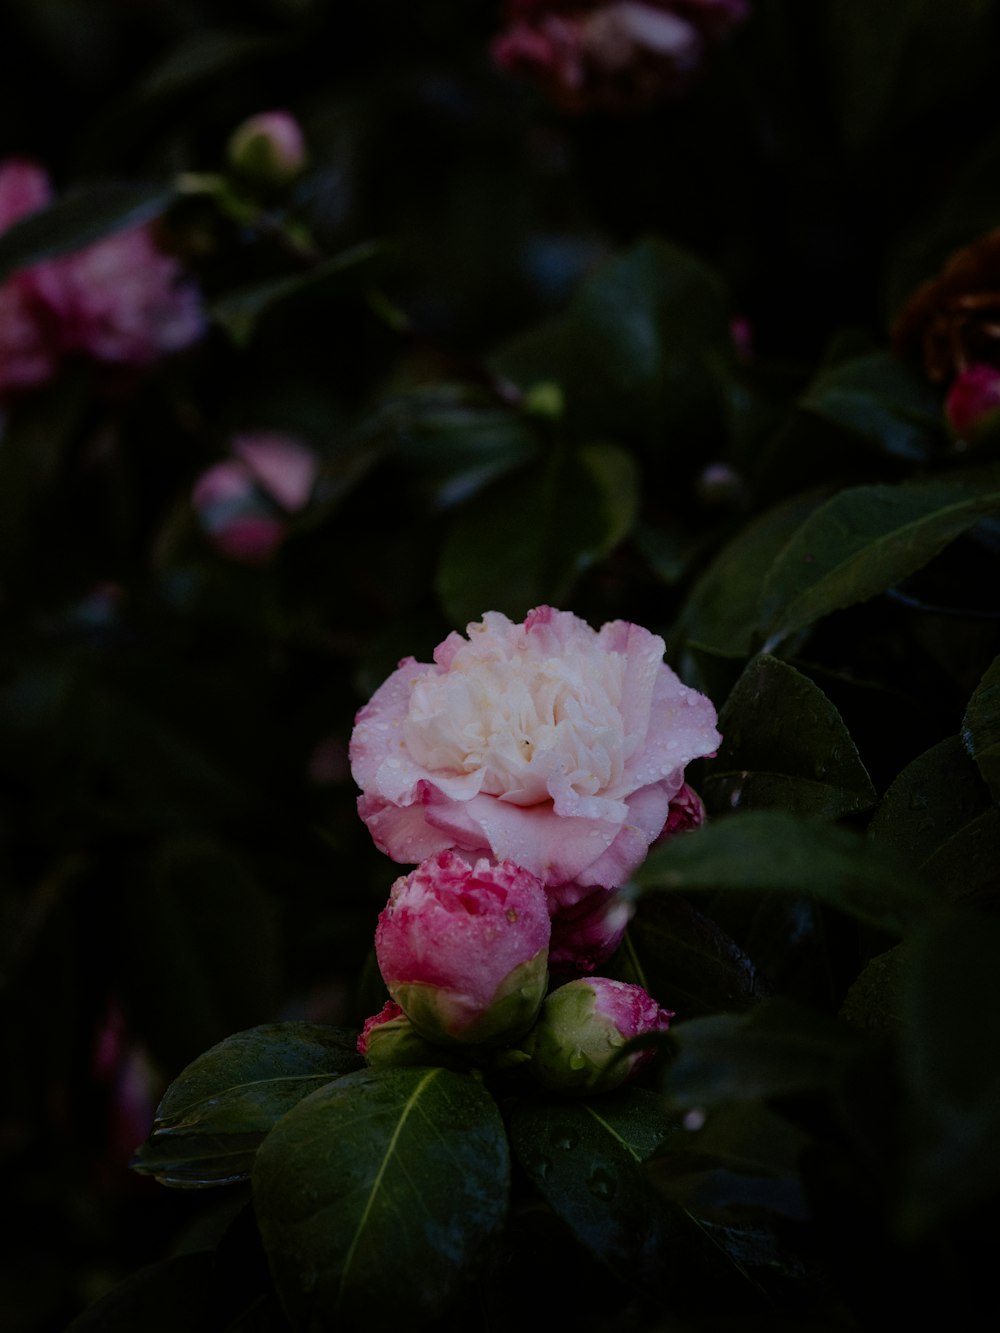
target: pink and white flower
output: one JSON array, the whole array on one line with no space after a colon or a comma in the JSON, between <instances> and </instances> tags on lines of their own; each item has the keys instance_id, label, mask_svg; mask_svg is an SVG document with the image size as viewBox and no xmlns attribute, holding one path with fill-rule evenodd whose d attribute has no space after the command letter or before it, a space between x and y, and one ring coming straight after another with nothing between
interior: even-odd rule
<instances>
[{"instance_id":1,"label":"pink and white flower","mask_svg":"<svg viewBox=\"0 0 1000 1333\"><path fill-rule=\"evenodd\" d=\"M618 111L634 109L686 93L701 73L709 50L725 38L749 14L748 0L509 0L505 10L509 26L493 41L493 57L499 67L531 77L554 103L565 111L578 112L597 107Z\"/></svg>"},{"instance_id":2,"label":"pink and white flower","mask_svg":"<svg viewBox=\"0 0 1000 1333\"><path fill-rule=\"evenodd\" d=\"M433 664L405 658L357 715L349 749L352 773L362 793L357 806L379 849L398 862L416 863L447 848L471 860L484 856L516 862L545 883L553 916L567 912L594 890L622 887L664 830L691 761L714 754L721 739L710 699L684 684L664 661L664 640L640 626L624 621L608 622L597 632L576 615L543 605L517 624L495 611L467 627L467 638L453 632L435 651Z\"/></svg>"},{"instance_id":3,"label":"pink and white flower","mask_svg":"<svg viewBox=\"0 0 1000 1333\"><path fill-rule=\"evenodd\" d=\"M160 250L150 224L118 231L74 253L41 262L13 274L0 287L0 395L33 388L54 377L67 357L81 355L102 364L143 367L196 341L204 332L205 322L198 290L184 273L178 260ZM47 173L35 163L14 157L0 165L0 232L51 203L53 196Z\"/></svg>"},{"instance_id":4,"label":"pink and white flower","mask_svg":"<svg viewBox=\"0 0 1000 1333\"><path fill-rule=\"evenodd\" d=\"M396 880L375 929L376 960L390 995L421 1036L434 1043L496 1043L515 1039L527 1031L537 1014L548 983L547 960L550 925L544 889L536 877L517 865L480 859L473 865L448 850L428 859L408 875ZM383 1010L384 1022L399 1016L393 1011ZM371 1025L364 1034L366 1045L371 1037Z\"/></svg>"}]
</instances>

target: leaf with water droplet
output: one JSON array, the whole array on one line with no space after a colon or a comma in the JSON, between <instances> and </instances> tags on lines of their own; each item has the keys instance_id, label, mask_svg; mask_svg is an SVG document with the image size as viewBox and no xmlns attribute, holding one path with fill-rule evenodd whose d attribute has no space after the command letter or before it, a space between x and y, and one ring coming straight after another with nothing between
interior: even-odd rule
<instances>
[{"instance_id":1,"label":"leaf with water droplet","mask_svg":"<svg viewBox=\"0 0 1000 1333\"><path fill-rule=\"evenodd\" d=\"M419 1329L443 1313L501 1228L507 1214L510 1166L507 1140L497 1104L478 1078L438 1067L387 1067L355 1071L305 1098L281 1120L259 1149L253 1172L254 1205L274 1282L295 1328Z\"/></svg>"}]
</instances>

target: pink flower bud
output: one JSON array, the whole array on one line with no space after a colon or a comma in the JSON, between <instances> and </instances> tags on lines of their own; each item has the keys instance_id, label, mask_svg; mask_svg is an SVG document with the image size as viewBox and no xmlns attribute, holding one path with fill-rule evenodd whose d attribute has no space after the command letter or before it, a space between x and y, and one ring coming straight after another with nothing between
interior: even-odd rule
<instances>
[{"instance_id":1,"label":"pink flower bud","mask_svg":"<svg viewBox=\"0 0 1000 1333\"><path fill-rule=\"evenodd\" d=\"M320 463L314 452L297 440L265 431L236 436L229 444L234 456L223 460L201 474L192 490L192 503L200 524L213 546L225 556L246 565L263 565L269 561L283 542L287 531L287 516L306 506Z\"/></svg>"},{"instance_id":2,"label":"pink flower bud","mask_svg":"<svg viewBox=\"0 0 1000 1333\"><path fill-rule=\"evenodd\" d=\"M620 945L631 915L631 906L617 890L599 888L586 890L578 900L564 905L553 905L554 893L549 891L550 909L552 913L552 933L549 956L550 970L564 974L592 973L614 953ZM564 892L571 886L561 886L560 892Z\"/></svg>"},{"instance_id":3,"label":"pink flower bud","mask_svg":"<svg viewBox=\"0 0 1000 1333\"><path fill-rule=\"evenodd\" d=\"M520 1046L530 1060L527 1071L545 1087L554 1092L585 1095L609 1091L625 1083L656 1055L653 1046L616 1058L622 1047L634 1037L667 1030L674 1014L658 1005L641 986L601 977L577 978L555 989L546 998L534 1027Z\"/></svg>"},{"instance_id":4,"label":"pink flower bud","mask_svg":"<svg viewBox=\"0 0 1000 1333\"><path fill-rule=\"evenodd\" d=\"M277 110L257 114L244 121L232 134L227 145L227 157L232 169L250 182L268 189L283 187L296 178L303 169L306 161L306 151L301 129L295 118L285 111Z\"/></svg>"},{"instance_id":5,"label":"pink flower bud","mask_svg":"<svg viewBox=\"0 0 1000 1333\"><path fill-rule=\"evenodd\" d=\"M531 1027L545 994L550 923L544 886L532 873L510 862L493 863L482 857L472 865L455 852L445 851L433 856L393 884L388 903L380 915L375 932L375 955L388 990L421 1036L434 1043L502 1043L515 1040Z\"/></svg>"},{"instance_id":6,"label":"pink flower bud","mask_svg":"<svg viewBox=\"0 0 1000 1333\"><path fill-rule=\"evenodd\" d=\"M973 363L961 370L953 381L947 396L945 410L948 425L955 438L972 439L999 420L997 414L1000 407L1000 370L989 364Z\"/></svg>"}]
</instances>

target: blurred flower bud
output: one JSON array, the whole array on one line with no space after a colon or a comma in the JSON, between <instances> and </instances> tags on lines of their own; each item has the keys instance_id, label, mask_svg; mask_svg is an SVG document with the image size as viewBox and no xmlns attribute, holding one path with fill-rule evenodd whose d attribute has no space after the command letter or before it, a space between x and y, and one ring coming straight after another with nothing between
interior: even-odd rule
<instances>
[{"instance_id":1,"label":"blurred flower bud","mask_svg":"<svg viewBox=\"0 0 1000 1333\"><path fill-rule=\"evenodd\" d=\"M232 456L207 469L197 480L192 491L192 503L201 526L215 548L229 558L248 565L261 565L270 560L285 539L288 516L306 507L320 464L315 453L295 438L264 432L234 436L229 445Z\"/></svg>"},{"instance_id":2,"label":"blurred flower bud","mask_svg":"<svg viewBox=\"0 0 1000 1333\"><path fill-rule=\"evenodd\" d=\"M1000 371L991 365L976 363L968 366L957 375L950 388L945 403L946 418L951 433L957 440L972 442L986 431L1000 422Z\"/></svg>"},{"instance_id":3,"label":"blurred flower bud","mask_svg":"<svg viewBox=\"0 0 1000 1333\"><path fill-rule=\"evenodd\" d=\"M227 158L232 170L247 181L265 189L281 188L287 185L299 175L305 166L306 154L302 131L296 119L285 111L277 110L257 114L244 121L232 134L227 145Z\"/></svg>"},{"instance_id":4,"label":"blurred flower bud","mask_svg":"<svg viewBox=\"0 0 1000 1333\"><path fill-rule=\"evenodd\" d=\"M529 1072L543 1086L554 1092L587 1095L610 1091L627 1081L655 1056L655 1049L650 1047L619 1056L622 1047L633 1038L655 1032L666 1032L674 1014L658 1005L641 986L601 977L578 978L555 989L546 997L537 1022L520 1047L530 1058Z\"/></svg>"},{"instance_id":5,"label":"blurred flower bud","mask_svg":"<svg viewBox=\"0 0 1000 1333\"><path fill-rule=\"evenodd\" d=\"M600 887L587 889L575 902L567 902L565 891L572 886L565 885L549 893L552 916L552 934L549 956L550 970L561 973L592 973L616 951L621 943L632 911L631 905L618 890Z\"/></svg>"},{"instance_id":6,"label":"blurred flower bud","mask_svg":"<svg viewBox=\"0 0 1000 1333\"><path fill-rule=\"evenodd\" d=\"M426 860L411 873L396 880L375 931L375 954L389 993L422 1036L433 1043L505 1043L521 1037L535 1019L545 993L550 926L546 894L538 877L508 861L495 864L483 857L471 865L455 851L444 851Z\"/></svg>"},{"instance_id":7,"label":"blurred flower bud","mask_svg":"<svg viewBox=\"0 0 1000 1333\"><path fill-rule=\"evenodd\" d=\"M700 826L704 822L706 815L705 804L697 793L685 782L671 801L667 820L661 833L652 846L658 846L677 834L692 831Z\"/></svg>"}]
</instances>

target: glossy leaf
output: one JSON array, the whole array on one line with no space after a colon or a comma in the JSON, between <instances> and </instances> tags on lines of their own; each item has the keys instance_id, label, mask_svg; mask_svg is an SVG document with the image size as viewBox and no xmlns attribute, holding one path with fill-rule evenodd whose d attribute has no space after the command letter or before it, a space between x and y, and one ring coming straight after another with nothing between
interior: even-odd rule
<instances>
[{"instance_id":1,"label":"glossy leaf","mask_svg":"<svg viewBox=\"0 0 1000 1333\"><path fill-rule=\"evenodd\" d=\"M851 830L776 810L741 813L712 821L684 837L676 838L653 850L634 876L641 892L689 892L703 888L759 894L786 893L812 897L851 916L884 930L902 933L922 916L935 901L925 884L908 875L893 858Z\"/></svg>"},{"instance_id":2,"label":"glossy leaf","mask_svg":"<svg viewBox=\"0 0 1000 1333\"><path fill-rule=\"evenodd\" d=\"M642 1089L623 1089L613 1094L580 1102L566 1099L527 1099L516 1103L511 1119L511 1144L515 1154L540 1192L586 1248L622 1277L646 1286L656 1278L673 1219L650 1189L640 1168L641 1164L675 1127L660 1096Z\"/></svg>"},{"instance_id":3,"label":"glossy leaf","mask_svg":"<svg viewBox=\"0 0 1000 1333\"><path fill-rule=\"evenodd\" d=\"M771 651L784 639L834 611L869 599L921 568L946 545L982 517L1000 510L1000 487L992 471L973 480L938 481L901 486L860 486L837 494L806 519L785 546L766 577L762 594L760 628L765 637L764 651Z\"/></svg>"},{"instance_id":4,"label":"glossy leaf","mask_svg":"<svg viewBox=\"0 0 1000 1333\"><path fill-rule=\"evenodd\" d=\"M748 664L719 714L719 726L724 739L700 788L709 812L728 810L735 804L746 810L775 808L834 819L871 807L877 796L854 743L837 710L818 686L792 665L768 654L759 654Z\"/></svg>"},{"instance_id":5,"label":"glossy leaf","mask_svg":"<svg viewBox=\"0 0 1000 1333\"><path fill-rule=\"evenodd\" d=\"M111 233L148 222L163 213L176 197L175 187L156 183L131 183L123 181L96 182L58 199L45 209L20 219L0 235L0 280L18 270L55 257L77 251Z\"/></svg>"},{"instance_id":6,"label":"glossy leaf","mask_svg":"<svg viewBox=\"0 0 1000 1333\"><path fill-rule=\"evenodd\" d=\"M508 1204L509 1152L497 1104L477 1079L438 1067L368 1069L349 1074L299 1102L279 1123L259 1149L253 1172L255 1209L274 1280L294 1326L391 1329L404 1320L408 1328L421 1328L447 1307L504 1221Z\"/></svg>"},{"instance_id":7,"label":"glossy leaf","mask_svg":"<svg viewBox=\"0 0 1000 1333\"><path fill-rule=\"evenodd\" d=\"M767 989L750 956L709 916L702 913L678 895L648 893L639 899L628 928L627 947L619 954L624 979L641 985L677 1014L690 1017L722 1009L741 1008L762 998Z\"/></svg>"},{"instance_id":8,"label":"glossy leaf","mask_svg":"<svg viewBox=\"0 0 1000 1333\"><path fill-rule=\"evenodd\" d=\"M171 1083L158 1108L151 1133L132 1161L133 1168L170 1186L195 1187L229 1184L249 1178L256 1150L277 1121L301 1099L336 1078L363 1066L356 1048L356 1034L316 1024L289 1022L263 1025L229 1037L199 1056Z\"/></svg>"},{"instance_id":9,"label":"glossy leaf","mask_svg":"<svg viewBox=\"0 0 1000 1333\"><path fill-rule=\"evenodd\" d=\"M749 522L721 549L695 584L678 618L668 646L668 660L678 659L687 644L734 657L750 657L759 646L760 597L768 571L793 533L825 497L820 491L781 503Z\"/></svg>"},{"instance_id":10,"label":"glossy leaf","mask_svg":"<svg viewBox=\"0 0 1000 1333\"><path fill-rule=\"evenodd\" d=\"M974 760L995 801L1000 803L1000 657L994 659L977 686L969 702L962 723L961 735L966 749Z\"/></svg>"}]
</instances>

